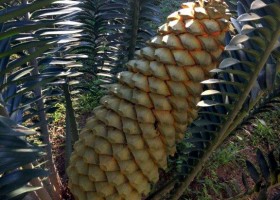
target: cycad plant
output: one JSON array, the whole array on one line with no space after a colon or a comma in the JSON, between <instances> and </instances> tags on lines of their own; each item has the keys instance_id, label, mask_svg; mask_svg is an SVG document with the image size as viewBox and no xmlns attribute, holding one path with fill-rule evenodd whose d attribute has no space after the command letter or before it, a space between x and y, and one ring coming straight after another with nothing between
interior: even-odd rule
<instances>
[{"instance_id":1,"label":"cycad plant","mask_svg":"<svg viewBox=\"0 0 280 200\"><path fill-rule=\"evenodd\" d=\"M67 102L67 124L72 126L72 134L67 136L68 145L77 137L71 99L72 79L74 67L79 66L74 61L81 56L70 54L70 49L77 44L79 35L83 38L81 44L71 52L85 54L89 57L83 61L85 67L81 71L106 76L105 82L115 82L117 72L127 67L122 64L130 60L127 65L128 71L120 73L118 83L108 87L108 94L101 99L101 106L94 109L94 117L88 120L85 128L81 131L80 138L75 145L68 171L70 188L76 199L141 199L142 195L148 195L147 199L159 199L164 196L170 199L179 199L207 161L210 156L238 126L266 92L274 84L275 76L279 70L280 5L278 0L250 0L230 1L230 9L234 11L231 20L231 32L228 32L229 18L228 11L223 0L196 1L183 4L183 8L169 16L166 24L160 27L156 36L149 40L145 46L143 41L153 34L148 28L149 22L143 19L156 19L155 14L156 10L151 1L129 0L83 1L81 7L77 8L79 2L73 1L38 0L30 1L12 1L2 0L0 4L0 60L0 89L1 95L0 114L11 118L18 123L24 123L31 128L40 127L47 154L47 167L50 171L51 182L46 181L40 182L41 176L46 176L46 172L35 169L26 169L25 163L30 168L34 168L42 160L37 160L43 151L33 146L22 133L17 136L18 127L7 119L1 118L1 132L5 133L2 139L12 146L0 145L0 155L7 158L0 176L0 196L6 199L20 198L27 192L44 186L48 195L39 195L44 199L59 199L59 185L52 159L48 133L46 112L52 110L54 97L63 94ZM159 179L158 169L167 167L169 162L174 173L169 181L149 195L151 185ZM13 152L30 153L30 160L23 162ZM71 21L79 10L83 10L78 23ZM12 187L3 187L4 183L15 183L18 177L23 179ZM71 27L83 23L84 32ZM185 138L186 128L188 124L191 137ZM37 178L37 185L31 182L31 178ZM8 176L15 171L16 176ZM13 165L16 158L20 161ZM223 53L222 63L219 57ZM172 159L167 157L175 155Z\"/></svg>"},{"instance_id":2,"label":"cycad plant","mask_svg":"<svg viewBox=\"0 0 280 200\"><path fill-rule=\"evenodd\" d=\"M223 42L229 26L228 20L229 16L226 9L226 5L214 0L208 3L184 3L182 9L172 14L167 18L167 22L160 27L156 36L147 42L147 46L136 51L137 58L129 61L127 65L129 70L120 74L119 83L109 86L110 93L101 99L101 106L94 109L94 116L87 121L86 128L82 130L79 141L75 144L68 173L70 179L69 184L71 191L77 199L100 199L104 198L111 199L141 199L142 194L147 195L150 191L151 183L155 183L159 177L158 168L167 169L167 155L174 155L176 151L176 143L182 139L187 126L197 117L196 105L203 87L199 82L207 78L210 70L216 68L218 59L223 50Z\"/></svg>"},{"instance_id":3,"label":"cycad plant","mask_svg":"<svg viewBox=\"0 0 280 200\"><path fill-rule=\"evenodd\" d=\"M37 190L41 188L42 184L41 178L48 176L48 172L42 169L38 168L33 168L30 163L34 162L40 157L44 155L43 149L34 145L32 145L25 140L26 136L37 133L26 128L18 125L13 121L6 117L0 116L0 146L1 144L0 153L1 160L0 169L1 176L0 179L0 199L18 199L22 198L29 192ZM38 194L45 197L45 199L51 199L49 193L45 189L41 189ZM30 185L26 185L29 181Z\"/></svg>"},{"instance_id":4,"label":"cycad plant","mask_svg":"<svg viewBox=\"0 0 280 200\"><path fill-rule=\"evenodd\" d=\"M136 193L145 194L149 189L148 183L153 176L146 174L145 169L154 169L145 165L153 161L157 164L161 163L164 154L152 154L159 151L160 145L148 145L152 142L155 142L153 137L146 139L146 135L157 129L162 138L162 143L167 145L165 151L172 156L172 147L176 138L169 141L172 131L165 126L175 122L175 135L185 131L185 127L178 126L180 120L184 120L183 115L173 115L172 110L165 110L163 99L159 104L158 98L153 98L153 92L163 96L162 91L171 91L169 95L180 96L185 90L177 85L172 88L172 84L168 84L168 79L161 84L150 80L149 71L152 70L151 75L154 76L151 63L155 61L164 63L164 69L169 70L170 63L188 67L193 58L199 64L211 67L205 54L191 52L191 56L179 56L176 51L182 43L187 49L194 45L195 40L182 40L181 35L189 31L194 38L206 36L204 41L208 44L203 43L203 38L199 38L204 48L211 49L211 39L200 32L200 27L205 27L208 33L222 33L215 28L215 23L204 24L207 14L200 8L194 9L195 16L191 16L191 10L181 11L182 15L178 17L178 13L175 13L168 18L170 22L159 29L159 35L167 34L168 38L155 37L151 42L157 46L149 46L135 53L139 60L133 60L127 63L131 72L120 74L120 84L113 86L111 91L114 96L105 97L101 102L102 106L94 110L94 118L90 119L81 135L81 139L76 144L72 159L72 164L68 170L70 177L70 185L74 194L78 198L126 198L133 197L140 200L141 196ZM183 148L188 145L179 145L178 162L179 176L170 181L165 187L150 197L152 199L157 199L166 192L165 188L177 185L169 198L174 199L179 199L201 169L206 161L214 151L238 125L257 101L258 87L262 89L267 88L266 76L271 69L275 71L279 57L278 47L279 33L279 3L272 1L262 1L258 1L238 3L237 7L238 19L231 18L236 34L228 35L228 44L225 49L225 58L221 63L219 69L210 71L214 74L214 78L201 82L206 85L203 94L204 99L197 105L201 107L199 118L189 130L192 136L184 141L192 144L191 148ZM123 163L130 162L134 160L136 164L129 172L122 168ZM116 149L120 141L110 140L120 135L126 144ZM197 78L201 73L194 74L190 73L196 68L187 69L188 77ZM194 84L186 85L189 93L198 91ZM172 100L167 98L166 106L171 101L171 107L180 107L181 102L177 101L172 106ZM141 126L146 123L155 125L152 129L145 129ZM190 106L185 115L196 117ZM219 20L219 27L226 27L226 20ZM216 5L210 13L218 13L220 6ZM137 97L134 91L134 87L143 91ZM151 155L151 159L141 150L145 149ZM161 69L157 66L155 73L160 73ZM157 113L159 106L165 112ZM148 60L148 64L141 63L143 59ZM163 50L166 44L171 50ZM219 50L211 50L212 56ZM185 24L179 24L180 19L184 20ZM148 103L150 94L151 106L150 108ZM176 67L177 72L183 76L179 71L180 67ZM134 120L128 124L127 119ZM169 72L170 78L175 75ZM196 102L187 100L189 104ZM176 41L177 36L182 41ZM170 36L173 31L174 39ZM274 78L270 76L270 83ZM89 158L87 154L95 156ZM193 43L185 44L189 41ZM123 104L128 101L128 105ZM152 112L148 111L152 107ZM161 166L165 166L163 161Z\"/></svg>"},{"instance_id":5,"label":"cycad plant","mask_svg":"<svg viewBox=\"0 0 280 200\"><path fill-rule=\"evenodd\" d=\"M144 44L149 38L155 34L151 26L151 25L159 22L158 11L157 7L155 5L155 1L139 0L84 0L80 6L83 10L76 19L82 23L83 33L80 46L75 48L75 52L78 52L87 56L87 59L82 59L83 67L84 72L92 76L96 76L105 83L111 83L116 81L115 74L126 69L125 64L128 60L133 58L135 51L144 46Z\"/></svg>"},{"instance_id":6,"label":"cycad plant","mask_svg":"<svg viewBox=\"0 0 280 200\"><path fill-rule=\"evenodd\" d=\"M258 101L261 94L260 89L268 88L275 79L279 65L279 48L278 48L280 32L279 21L279 2L275 1L244 1L238 2L237 7L238 19L231 18L231 21L237 32L237 34L232 35L225 49L228 52L217 70L213 70L214 78L201 82L206 85L203 94L202 92L203 100L197 104L201 107L198 120L195 121L188 131L191 133L191 137L186 139L184 143L180 147L178 163L179 175L180 180L176 188L172 192L171 199L178 199L183 193L196 176L215 149L220 146L230 133L232 133ZM158 198L166 190L161 190L154 198ZM176 184L174 180L168 184Z\"/></svg>"},{"instance_id":7,"label":"cycad plant","mask_svg":"<svg viewBox=\"0 0 280 200\"><path fill-rule=\"evenodd\" d=\"M24 0L20 1L0 1L0 29L1 27L0 39L0 115L11 118L14 122L5 119L1 125L1 131L3 142L6 141L12 145L0 145L1 156L6 157L6 161L0 164L2 165L0 175L2 179L1 189L1 199L15 199L19 198L28 191L39 189L43 186L47 191L40 195L43 199L59 199L60 183L53 161L51 146L48 130L48 120L46 116L46 112L53 112L53 102L61 91L61 84L68 84L68 76L73 76L73 68L67 68L76 63L74 58L78 56L69 54L69 48L74 45L78 38L76 34L80 32L79 30L74 30L75 23L71 23L71 20L80 9L74 6L79 2L71 1L40 0L29 1ZM45 146L41 149L37 149L28 141L24 132L16 134L19 130L15 124L23 124L35 130L39 130L41 134L41 141ZM49 170L50 174L49 179L44 181L44 186L38 178L35 187L23 186L31 180L30 179L42 176L46 176L46 173L41 173L36 169L31 169L36 165L41 165L41 161L45 163L43 166ZM27 155L24 160L19 157ZM13 183L20 180L18 184ZM43 157L43 160L36 160Z\"/></svg>"}]
</instances>

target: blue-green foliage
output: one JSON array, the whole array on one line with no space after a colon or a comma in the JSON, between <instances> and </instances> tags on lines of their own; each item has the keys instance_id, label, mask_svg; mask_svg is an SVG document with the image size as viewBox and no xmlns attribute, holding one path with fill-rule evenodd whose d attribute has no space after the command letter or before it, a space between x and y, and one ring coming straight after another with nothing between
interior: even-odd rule
<instances>
[{"instance_id":1,"label":"blue-green foliage","mask_svg":"<svg viewBox=\"0 0 280 200\"><path fill-rule=\"evenodd\" d=\"M279 55L279 49L277 45L271 50L271 40L277 38L275 34L279 33L279 14L280 8L278 2L273 0L259 1L242 0L237 3L237 19L232 18L231 20L235 29L236 33L227 35L226 44L224 59L221 63L218 69L213 70L214 77L201 83L205 84L205 89L202 95L202 100L198 105L200 107L199 117L190 127L188 131L191 133L191 137L186 139L184 142L189 142L193 147L185 149L184 145L179 146L179 173L187 175L195 169L196 165L208 149L216 143L220 143L230 133L227 131L233 131L238 124L233 124L234 128L229 127L225 133L225 136L218 135L220 130L224 128L230 114L236 109L240 109L236 107L237 103L242 96L247 85L251 84L250 81L255 73L258 78L251 90L240 111L237 114L232 122L233 123L239 120L238 117L247 112L254 105L261 90L271 89L275 81L278 55ZM267 57L264 66L259 65L262 61L263 57ZM257 66L260 73L256 74ZM220 138L219 142L214 139ZM181 161L180 156L182 156L183 162Z\"/></svg>"},{"instance_id":2,"label":"blue-green foliage","mask_svg":"<svg viewBox=\"0 0 280 200\"><path fill-rule=\"evenodd\" d=\"M60 97L62 93L60 89L61 84L71 84L70 77L75 77L81 73L75 73L74 68L78 66L75 60L81 55L75 55L70 52L71 47L77 45L79 34L82 31L72 28L80 25L70 20L81 10L75 6L80 3L77 1L65 1L47 0L41 1L37 0L33 1L9 1L5 0L0 2L0 104L1 110L0 114L11 118L9 119L0 116L0 154L1 158L0 171L0 199L22 199L26 192L37 190L38 188L26 185L31 179L48 175L43 169L28 169L34 161L42 158L43 150L27 142L26 137L33 132L18 125L24 122L29 126L36 127L40 126L38 115L40 111L54 112L54 104ZM40 110L36 105L40 100L43 104Z\"/></svg>"},{"instance_id":3,"label":"blue-green foliage","mask_svg":"<svg viewBox=\"0 0 280 200\"><path fill-rule=\"evenodd\" d=\"M42 169L30 168L30 164L35 161L44 154L43 149L39 148L41 147L34 146L27 142L26 137L37 133L27 129L23 127L18 125L13 121L7 118L0 116L0 157L1 161L0 166L0 199L6 199L4 200L15 199L22 199L28 192L36 190L40 188L29 185L29 186L25 185L31 180L35 178L48 176L48 172Z\"/></svg>"},{"instance_id":4,"label":"blue-green foliage","mask_svg":"<svg viewBox=\"0 0 280 200\"><path fill-rule=\"evenodd\" d=\"M109 83L116 81L115 75L126 68L125 64L128 60L129 51L131 47L131 40L136 39L136 45L134 51L144 46L146 41L156 32L150 27L151 23L159 23L158 10L155 5L155 1L141 0L86 0L82 2L81 7L84 10L78 15L78 20L83 23L82 27L84 31L82 32L81 43L79 47L75 48L75 52L78 52L87 56L87 59L82 59L84 66L82 71L92 76L98 76L102 82ZM134 10L136 1L139 1L140 6L139 11L139 17L134 16ZM134 20L136 20L138 25L136 38L132 35L135 28L133 25Z\"/></svg>"}]
</instances>

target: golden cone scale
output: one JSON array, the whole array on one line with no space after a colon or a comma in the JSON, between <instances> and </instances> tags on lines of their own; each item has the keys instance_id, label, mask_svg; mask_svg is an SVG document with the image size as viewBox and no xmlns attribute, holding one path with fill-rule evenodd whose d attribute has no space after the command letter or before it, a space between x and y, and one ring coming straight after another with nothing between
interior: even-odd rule
<instances>
[{"instance_id":1,"label":"golden cone scale","mask_svg":"<svg viewBox=\"0 0 280 200\"><path fill-rule=\"evenodd\" d=\"M183 3L182 9L168 16L167 23L159 27L157 36L148 41L146 47L135 52L135 59L127 63L128 71L122 72L118 75L119 83L109 85L109 94L102 98L99 106L93 110L94 116L87 120L86 127L81 131L80 138L75 144L67 172L69 176L69 187L76 200L141 200L141 196L149 194L151 184L157 182L159 178L159 168L166 169L168 156L173 155L176 151L176 143L182 139L187 126L197 117L197 110L196 105L200 99L202 88L200 82L210 77L209 71L217 67L218 59L223 50L225 34L229 27L227 7L222 0L210 0L206 2L200 1L196 3Z\"/></svg>"}]
</instances>

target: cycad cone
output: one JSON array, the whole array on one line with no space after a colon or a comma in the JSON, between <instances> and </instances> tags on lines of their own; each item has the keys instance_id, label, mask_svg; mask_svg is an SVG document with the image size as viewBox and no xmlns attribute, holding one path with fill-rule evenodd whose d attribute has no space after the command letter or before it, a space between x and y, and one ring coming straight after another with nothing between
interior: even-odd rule
<instances>
[{"instance_id":1,"label":"cycad cone","mask_svg":"<svg viewBox=\"0 0 280 200\"><path fill-rule=\"evenodd\" d=\"M142 196L149 194L151 183L157 182L159 178L158 168L167 168L167 157L174 154L176 150L176 143L182 139L187 126L197 115L196 105L199 100L202 89L200 82L208 77L210 71L217 66L218 59L224 48L223 43L229 24L227 20L229 16L226 10L226 5L220 0L211 0L206 3L183 3L182 9L170 15L166 23L159 28L158 35L147 42L147 46L136 53L136 58L127 63L129 71L121 72L118 83L110 86L108 95L101 99L101 106L94 109L94 116L87 120L86 126L81 132L79 141L75 143L70 165L67 170L69 177L69 186L76 199L83 200L140 200Z\"/></svg>"}]
</instances>

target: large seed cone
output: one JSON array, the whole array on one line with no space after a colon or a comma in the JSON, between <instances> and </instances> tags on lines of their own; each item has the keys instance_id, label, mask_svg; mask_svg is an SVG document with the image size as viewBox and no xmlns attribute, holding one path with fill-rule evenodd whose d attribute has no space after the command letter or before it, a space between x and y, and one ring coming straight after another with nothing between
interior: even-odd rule
<instances>
[{"instance_id":1,"label":"large seed cone","mask_svg":"<svg viewBox=\"0 0 280 200\"><path fill-rule=\"evenodd\" d=\"M183 3L182 9L170 15L167 22L159 28L158 35L147 42L147 46L136 53L136 59L128 62L128 71L122 72L119 77L119 83L110 86L109 94L101 99L101 105L94 109L94 116L87 121L86 127L82 130L79 141L74 145L74 151L71 157L70 165L67 171L69 176L69 186L76 199L83 200L140 200L142 195L147 195L150 191L150 184L158 181L159 177L158 168L167 168L167 157L174 154L176 150L176 143L182 139L187 126L197 115L196 105L199 100L202 89L200 82L209 76L209 71L217 67L218 59L224 48L223 42L228 26L226 7L221 0L209 0L207 4L203 5L199 3Z\"/></svg>"}]
</instances>

